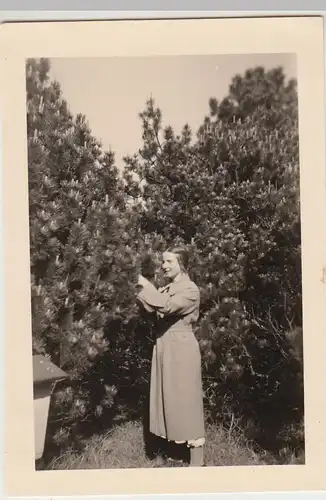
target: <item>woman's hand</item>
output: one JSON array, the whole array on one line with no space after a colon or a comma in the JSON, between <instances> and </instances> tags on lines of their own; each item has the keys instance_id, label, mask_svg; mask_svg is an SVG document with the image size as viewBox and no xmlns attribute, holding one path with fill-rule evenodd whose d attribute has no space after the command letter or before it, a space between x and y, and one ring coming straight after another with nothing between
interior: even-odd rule
<instances>
[{"instance_id":1,"label":"woman's hand","mask_svg":"<svg viewBox=\"0 0 326 500\"><path fill-rule=\"evenodd\" d=\"M146 278L141 275L139 275L138 278L138 285L142 287L143 287L149 284L150 283Z\"/></svg>"}]
</instances>

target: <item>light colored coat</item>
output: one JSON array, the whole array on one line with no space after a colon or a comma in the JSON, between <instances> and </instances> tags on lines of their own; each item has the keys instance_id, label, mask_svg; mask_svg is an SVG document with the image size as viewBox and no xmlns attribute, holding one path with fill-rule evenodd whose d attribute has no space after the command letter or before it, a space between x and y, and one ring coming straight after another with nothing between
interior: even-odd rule
<instances>
[{"instance_id":1,"label":"light colored coat","mask_svg":"<svg viewBox=\"0 0 326 500\"><path fill-rule=\"evenodd\" d=\"M152 359L150 393L150 431L154 434L176 442L190 442L204 438L204 418L201 367L201 357L198 342L194 335L192 325L198 318L199 314L200 296L198 288L186 274L180 280L158 290L151 284L146 285L137 296L147 311L152 312L157 311L158 325L156 343L154 347Z\"/></svg>"}]
</instances>

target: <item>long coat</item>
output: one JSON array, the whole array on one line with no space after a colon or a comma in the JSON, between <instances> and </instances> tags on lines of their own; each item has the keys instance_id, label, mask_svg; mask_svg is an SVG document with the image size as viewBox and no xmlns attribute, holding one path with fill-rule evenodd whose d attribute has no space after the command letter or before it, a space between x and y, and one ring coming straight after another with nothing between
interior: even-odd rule
<instances>
[{"instance_id":1,"label":"long coat","mask_svg":"<svg viewBox=\"0 0 326 500\"><path fill-rule=\"evenodd\" d=\"M201 367L201 357L198 342L194 335L192 325L198 318L199 314L200 296L198 288L186 274L180 280L158 290L151 284L146 285L140 292L138 297L147 311L156 312L158 317L156 342L153 351L151 371L150 396L150 431L154 434L172 441L183 442L196 446L196 442L203 444L204 440L204 418Z\"/></svg>"}]
</instances>

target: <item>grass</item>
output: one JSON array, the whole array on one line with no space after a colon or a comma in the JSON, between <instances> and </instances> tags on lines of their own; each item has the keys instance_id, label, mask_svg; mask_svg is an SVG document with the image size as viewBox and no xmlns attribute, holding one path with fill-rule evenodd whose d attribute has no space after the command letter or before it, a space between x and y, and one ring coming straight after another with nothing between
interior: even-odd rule
<instances>
[{"instance_id":1,"label":"grass","mask_svg":"<svg viewBox=\"0 0 326 500\"><path fill-rule=\"evenodd\" d=\"M168 467L175 465L158 455L151 459L146 456L142 424L137 422L128 422L115 427L105 435L93 437L87 442L83 451L78 453L74 451L67 451L58 458L54 459L47 468L54 470L89 469L143 468ZM207 428L205 452L205 461L208 466L260 465L271 464L271 459L263 452L256 452L238 431L229 432L221 426L211 426Z\"/></svg>"}]
</instances>

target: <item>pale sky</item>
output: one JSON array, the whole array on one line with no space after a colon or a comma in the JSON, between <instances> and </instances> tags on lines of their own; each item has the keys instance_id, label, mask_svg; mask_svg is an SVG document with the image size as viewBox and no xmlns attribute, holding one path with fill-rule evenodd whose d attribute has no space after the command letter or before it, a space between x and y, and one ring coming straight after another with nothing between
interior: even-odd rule
<instances>
[{"instance_id":1,"label":"pale sky","mask_svg":"<svg viewBox=\"0 0 326 500\"><path fill-rule=\"evenodd\" d=\"M94 136L101 140L105 149L111 149L115 154L117 167L123 167L122 156L137 152L142 143L141 136L141 121L138 115L144 109L146 101L152 95L162 112L164 125L171 125L177 134L187 122L195 133L209 111L208 101L210 97L215 97L219 100L226 96L231 79L237 74L242 74L248 69L260 65L267 70L277 66L282 66L288 78L296 78L296 60L294 54L251 54L249 55L221 55L118 58L61 58L51 59L50 77L60 83L64 96L73 114L81 113L86 115Z\"/></svg>"}]
</instances>

